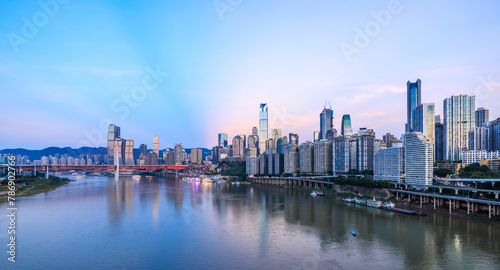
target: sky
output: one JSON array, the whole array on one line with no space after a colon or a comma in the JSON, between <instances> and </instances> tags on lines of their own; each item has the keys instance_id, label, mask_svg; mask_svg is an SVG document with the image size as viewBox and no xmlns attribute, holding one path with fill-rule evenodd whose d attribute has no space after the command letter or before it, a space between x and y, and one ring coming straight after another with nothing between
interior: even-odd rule
<instances>
[{"instance_id":1,"label":"sky","mask_svg":"<svg viewBox=\"0 0 500 270\"><path fill-rule=\"evenodd\" d=\"M2 105L0 132L0 149L13 148L41 149L52 146L67 147L105 147L108 124L120 125L122 138L135 140L135 148L144 143L152 148L153 135L159 135L162 150L181 142L186 147L214 147L217 143L217 133L228 133L230 140L237 134L251 134L252 127L258 126L260 102L269 105L269 130L281 127L283 134L298 133L302 142L312 139L313 132L319 130L319 116L327 100L334 110L334 125L339 132L342 115L350 113L354 130L365 127L374 129L378 138L389 132L399 137L404 131L406 119L406 82L422 79L422 103L436 103L436 114L442 114L443 99L461 93L476 95L476 106L490 109L490 120L500 117L500 49L500 3L496 1L396 1L333 1L319 0L275 1L253 0L181 0L145 1L3 0L0 4L0 86Z\"/></svg>"}]
</instances>

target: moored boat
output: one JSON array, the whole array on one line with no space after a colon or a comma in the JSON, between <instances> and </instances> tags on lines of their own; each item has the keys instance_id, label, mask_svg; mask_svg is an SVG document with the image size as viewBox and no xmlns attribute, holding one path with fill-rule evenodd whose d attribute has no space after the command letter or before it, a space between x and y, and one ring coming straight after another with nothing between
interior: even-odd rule
<instances>
[{"instance_id":1,"label":"moored boat","mask_svg":"<svg viewBox=\"0 0 500 270\"><path fill-rule=\"evenodd\" d=\"M313 190L311 194L313 196L325 196L325 194L323 192L315 190Z\"/></svg>"},{"instance_id":2,"label":"moored boat","mask_svg":"<svg viewBox=\"0 0 500 270\"><path fill-rule=\"evenodd\" d=\"M380 201L366 201L366 205L369 207L376 208L381 208L382 206L382 202Z\"/></svg>"},{"instance_id":3,"label":"moored boat","mask_svg":"<svg viewBox=\"0 0 500 270\"><path fill-rule=\"evenodd\" d=\"M348 197L348 198L343 199L344 202L355 203L356 198L352 198Z\"/></svg>"}]
</instances>

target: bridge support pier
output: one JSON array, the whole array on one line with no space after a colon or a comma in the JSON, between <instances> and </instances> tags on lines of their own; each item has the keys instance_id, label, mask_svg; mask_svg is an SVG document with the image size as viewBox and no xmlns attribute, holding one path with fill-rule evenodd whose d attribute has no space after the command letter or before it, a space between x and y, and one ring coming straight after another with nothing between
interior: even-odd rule
<instances>
[{"instance_id":1,"label":"bridge support pier","mask_svg":"<svg viewBox=\"0 0 500 270\"><path fill-rule=\"evenodd\" d=\"M450 216L452 212L452 201L453 200L449 199L449 212Z\"/></svg>"},{"instance_id":2,"label":"bridge support pier","mask_svg":"<svg viewBox=\"0 0 500 270\"><path fill-rule=\"evenodd\" d=\"M420 208L422 208L422 196L420 196Z\"/></svg>"},{"instance_id":3,"label":"bridge support pier","mask_svg":"<svg viewBox=\"0 0 500 270\"><path fill-rule=\"evenodd\" d=\"M45 171L45 179L48 179L49 177L49 167L47 164Z\"/></svg>"},{"instance_id":4,"label":"bridge support pier","mask_svg":"<svg viewBox=\"0 0 500 270\"><path fill-rule=\"evenodd\" d=\"M488 207L489 219L491 219L491 204L488 204Z\"/></svg>"},{"instance_id":5,"label":"bridge support pier","mask_svg":"<svg viewBox=\"0 0 500 270\"><path fill-rule=\"evenodd\" d=\"M436 209L436 197L433 198L434 204L434 209Z\"/></svg>"}]
</instances>

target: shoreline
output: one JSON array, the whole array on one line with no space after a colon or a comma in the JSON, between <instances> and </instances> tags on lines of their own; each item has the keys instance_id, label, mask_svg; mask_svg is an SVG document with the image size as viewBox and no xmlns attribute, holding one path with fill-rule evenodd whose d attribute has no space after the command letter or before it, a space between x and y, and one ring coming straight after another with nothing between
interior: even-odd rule
<instances>
[{"instance_id":1,"label":"shoreline","mask_svg":"<svg viewBox=\"0 0 500 270\"><path fill-rule=\"evenodd\" d=\"M467 211L462 209L454 209L451 215L449 213L448 207L441 206L434 209L432 205L423 204L421 209L419 202L397 201L396 202L395 197L391 197L387 199L378 199L381 201L390 201L395 202L397 208L408 210L413 210L420 211L424 213L431 213L442 214L457 217L476 222L480 222L496 226L500 226L500 216L494 216L490 219L487 214L483 213L475 213L467 214ZM330 188L318 188L296 187L292 187L292 189L302 190L307 191L318 190L322 191L326 195L330 195L342 198L352 197L353 196L362 199L372 199L374 196L368 196L360 194L354 195L356 194L349 193L337 192ZM270 184L266 184L255 183L253 184L266 185ZM278 185L283 188L290 188Z\"/></svg>"},{"instance_id":2,"label":"shoreline","mask_svg":"<svg viewBox=\"0 0 500 270\"><path fill-rule=\"evenodd\" d=\"M51 178L47 179L37 177L37 180L25 185L25 186L16 185L16 194L12 197L18 197L34 195L38 194L52 191L71 182L76 181L67 178L63 178L54 176L51 176ZM4 202L8 201L8 190L3 190L9 186L3 185L0 187L2 191L0 191L0 202ZM20 182L24 179L15 180ZM60 181L65 180L67 181Z\"/></svg>"}]
</instances>

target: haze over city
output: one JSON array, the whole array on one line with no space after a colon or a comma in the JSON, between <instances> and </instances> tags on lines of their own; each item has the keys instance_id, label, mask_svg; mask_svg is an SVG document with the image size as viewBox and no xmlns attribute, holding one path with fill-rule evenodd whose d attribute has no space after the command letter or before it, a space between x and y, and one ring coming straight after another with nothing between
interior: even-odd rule
<instances>
[{"instance_id":1,"label":"haze over city","mask_svg":"<svg viewBox=\"0 0 500 270\"><path fill-rule=\"evenodd\" d=\"M11 1L3 4L0 27L4 37L0 43L0 76L4 112L0 148L19 148L39 149L51 146L106 146L107 127L110 122L122 127L122 137L134 139L137 143L152 143L152 135L159 135L161 149L181 143L186 147L211 147L217 144L217 134L224 131L231 138L237 134L250 134L252 127L258 126L258 109L261 102L269 105L269 128L282 128L283 134L298 133L302 141L311 140L313 132L319 129L319 114L328 100L333 108L335 128L339 129L342 114L351 114L353 129L364 127L374 129L378 137L388 132L398 136L404 132L406 117L406 81L422 79L422 101L436 103L436 115L442 114L443 99L458 93L476 95L476 107L487 107L492 115L500 115L498 101L500 97L499 45L500 3L493 1L483 2L457 1L452 4L410 1L358 2L308 1L288 2L241 1L233 6L222 5L217 1L192 1L127 3L120 1L60 1L57 9L46 9L35 1ZM368 38L359 47L359 30ZM135 92L136 87L144 87L144 80L151 90ZM45 12L47 20L34 15ZM354 52L346 53L346 48L355 48Z\"/></svg>"}]
</instances>

